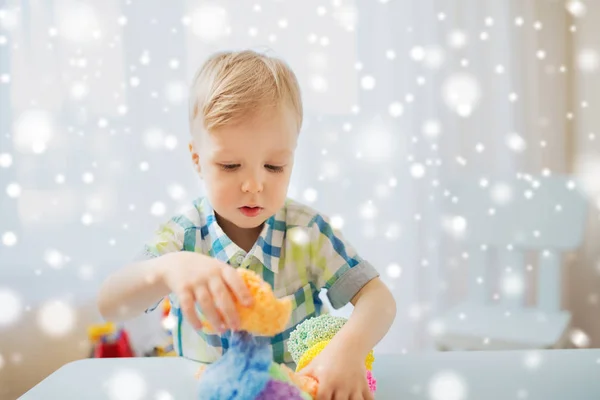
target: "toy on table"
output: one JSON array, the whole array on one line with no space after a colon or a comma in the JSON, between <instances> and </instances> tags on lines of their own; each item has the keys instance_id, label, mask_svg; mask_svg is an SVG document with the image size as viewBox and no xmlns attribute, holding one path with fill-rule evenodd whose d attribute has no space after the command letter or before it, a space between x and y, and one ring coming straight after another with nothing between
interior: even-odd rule
<instances>
[{"instance_id":1,"label":"toy on table","mask_svg":"<svg viewBox=\"0 0 600 400\"><path fill-rule=\"evenodd\" d=\"M242 269L238 270L254 298L253 306L246 307L236 302L236 308L240 316L242 330L231 333L229 349L213 364L201 366L195 377L199 379L198 394L201 399L260 400L309 400L315 398L318 390L318 381L313 377L297 373L303 368L321 351L345 323L345 318L332 316L327 314L304 321L291 333L288 345L291 355L298 366L295 372L285 365L274 362L270 341L270 337L283 331L291 315L291 302L290 298L276 299L270 286L251 270ZM376 382L371 372L374 357L371 351L365 361L367 369L367 379L371 393L376 391ZM201 317L204 330L211 333L215 332L210 323Z\"/></svg>"},{"instance_id":2,"label":"toy on table","mask_svg":"<svg viewBox=\"0 0 600 400\"><path fill-rule=\"evenodd\" d=\"M176 323L174 316L170 314L171 308L170 298L166 297L161 302L161 326L167 336L163 343L154 346L150 349L144 352L144 357L177 357L177 354L175 350L173 339L173 329Z\"/></svg>"},{"instance_id":3,"label":"toy on table","mask_svg":"<svg viewBox=\"0 0 600 400\"><path fill-rule=\"evenodd\" d=\"M113 322L106 322L108 323L92 325L88 328L88 337L92 345L92 349L91 358L97 358L133 357L134 355L127 333L124 329L118 328Z\"/></svg>"},{"instance_id":4,"label":"toy on table","mask_svg":"<svg viewBox=\"0 0 600 400\"><path fill-rule=\"evenodd\" d=\"M170 314L171 306L169 298L165 297L162 304L162 316L161 323L163 328L167 334L167 338L165 344L154 347L154 355L160 357L173 357L177 356L174 346L173 337L173 329L175 325L175 318Z\"/></svg>"}]
</instances>

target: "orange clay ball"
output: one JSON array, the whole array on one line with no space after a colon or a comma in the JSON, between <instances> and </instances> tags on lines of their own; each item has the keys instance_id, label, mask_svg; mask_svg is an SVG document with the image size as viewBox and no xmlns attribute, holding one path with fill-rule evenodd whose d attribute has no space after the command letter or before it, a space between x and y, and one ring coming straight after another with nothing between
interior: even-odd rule
<instances>
[{"instance_id":1,"label":"orange clay ball","mask_svg":"<svg viewBox=\"0 0 600 400\"><path fill-rule=\"evenodd\" d=\"M284 364L280 364L281 370L286 373L293 383L297 386L303 391L309 394L313 398L317 398L318 385L318 381L314 377L306 375L301 375L296 373Z\"/></svg>"},{"instance_id":2,"label":"orange clay ball","mask_svg":"<svg viewBox=\"0 0 600 400\"><path fill-rule=\"evenodd\" d=\"M290 318L292 305L290 298L282 299L276 298L270 285L263 280L256 272L242 268L236 270L240 275L248 288L253 299L253 304L248 307L241 305L234 296L235 306L241 322L239 330L247 331L255 335L270 336L276 335L284 330ZM209 333L217 333L208 320L203 320L203 329Z\"/></svg>"}]
</instances>

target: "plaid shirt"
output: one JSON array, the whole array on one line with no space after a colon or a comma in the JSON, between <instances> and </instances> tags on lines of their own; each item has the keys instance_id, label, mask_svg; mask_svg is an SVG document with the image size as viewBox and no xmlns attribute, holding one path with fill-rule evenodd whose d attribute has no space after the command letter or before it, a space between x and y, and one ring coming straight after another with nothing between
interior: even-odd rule
<instances>
[{"instance_id":1,"label":"plaid shirt","mask_svg":"<svg viewBox=\"0 0 600 400\"><path fill-rule=\"evenodd\" d=\"M287 348L287 339L296 326L305 320L327 312L319 296L321 289L327 289L327 296L332 306L336 309L346 305L365 284L379 275L376 269L358 255L352 246L333 229L327 218L308 207L289 199L277 213L266 220L262 231L256 243L248 253L229 239L216 221L214 211L207 198L202 197L195 200L192 208L172 218L160 227L153 239L146 243L143 252L136 259L141 260L160 256L169 252L182 251L196 252L211 256L236 268L248 268L258 273L273 289L275 296L279 298L289 297L292 301L292 311L290 320L284 331L271 338L274 361L294 366L292 358ZM228 347L228 333L221 335L197 331L184 319L175 294L170 294L171 314L175 320L173 332L174 347L178 355L205 363L215 362ZM153 311L160 302L150 308L145 312Z\"/></svg>"}]
</instances>

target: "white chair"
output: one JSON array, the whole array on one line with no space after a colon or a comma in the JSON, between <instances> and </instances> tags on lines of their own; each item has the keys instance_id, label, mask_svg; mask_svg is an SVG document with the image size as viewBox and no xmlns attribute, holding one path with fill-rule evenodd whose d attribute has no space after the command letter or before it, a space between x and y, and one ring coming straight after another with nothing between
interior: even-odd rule
<instances>
[{"instance_id":1,"label":"white chair","mask_svg":"<svg viewBox=\"0 0 600 400\"><path fill-rule=\"evenodd\" d=\"M433 339L438 350L495 350L561 348L567 346L571 314L561 308L561 271L563 253L578 248L582 241L588 205L580 190L570 176L540 177L528 179L515 179L501 183L491 181L484 188L479 181L464 182L451 194L459 197L456 203L449 202L451 214L465 217L466 225L462 239L468 253L469 271L468 294L462 302L442 312L438 319L439 334ZM527 263L530 253L535 253L537 260L537 270ZM535 294L535 304L526 304L526 294ZM499 299L494 299L492 293L498 293Z\"/></svg>"}]
</instances>

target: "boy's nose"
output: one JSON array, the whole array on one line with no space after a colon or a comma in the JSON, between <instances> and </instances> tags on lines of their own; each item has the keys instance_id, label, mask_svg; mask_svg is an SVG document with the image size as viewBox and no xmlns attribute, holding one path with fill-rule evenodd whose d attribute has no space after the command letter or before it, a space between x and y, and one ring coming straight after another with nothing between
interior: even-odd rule
<instances>
[{"instance_id":1,"label":"boy's nose","mask_svg":"<svg viewBox=\"0 0 600 400\"><path fill-rule=\"evenodd\" d=\"M263 185L260 180L255 177L254 177L247 179L243 182L242 187L242 191L245 192L254 193L258 193L262 192L263 188Z\"/></svg>"}]
</instances>

